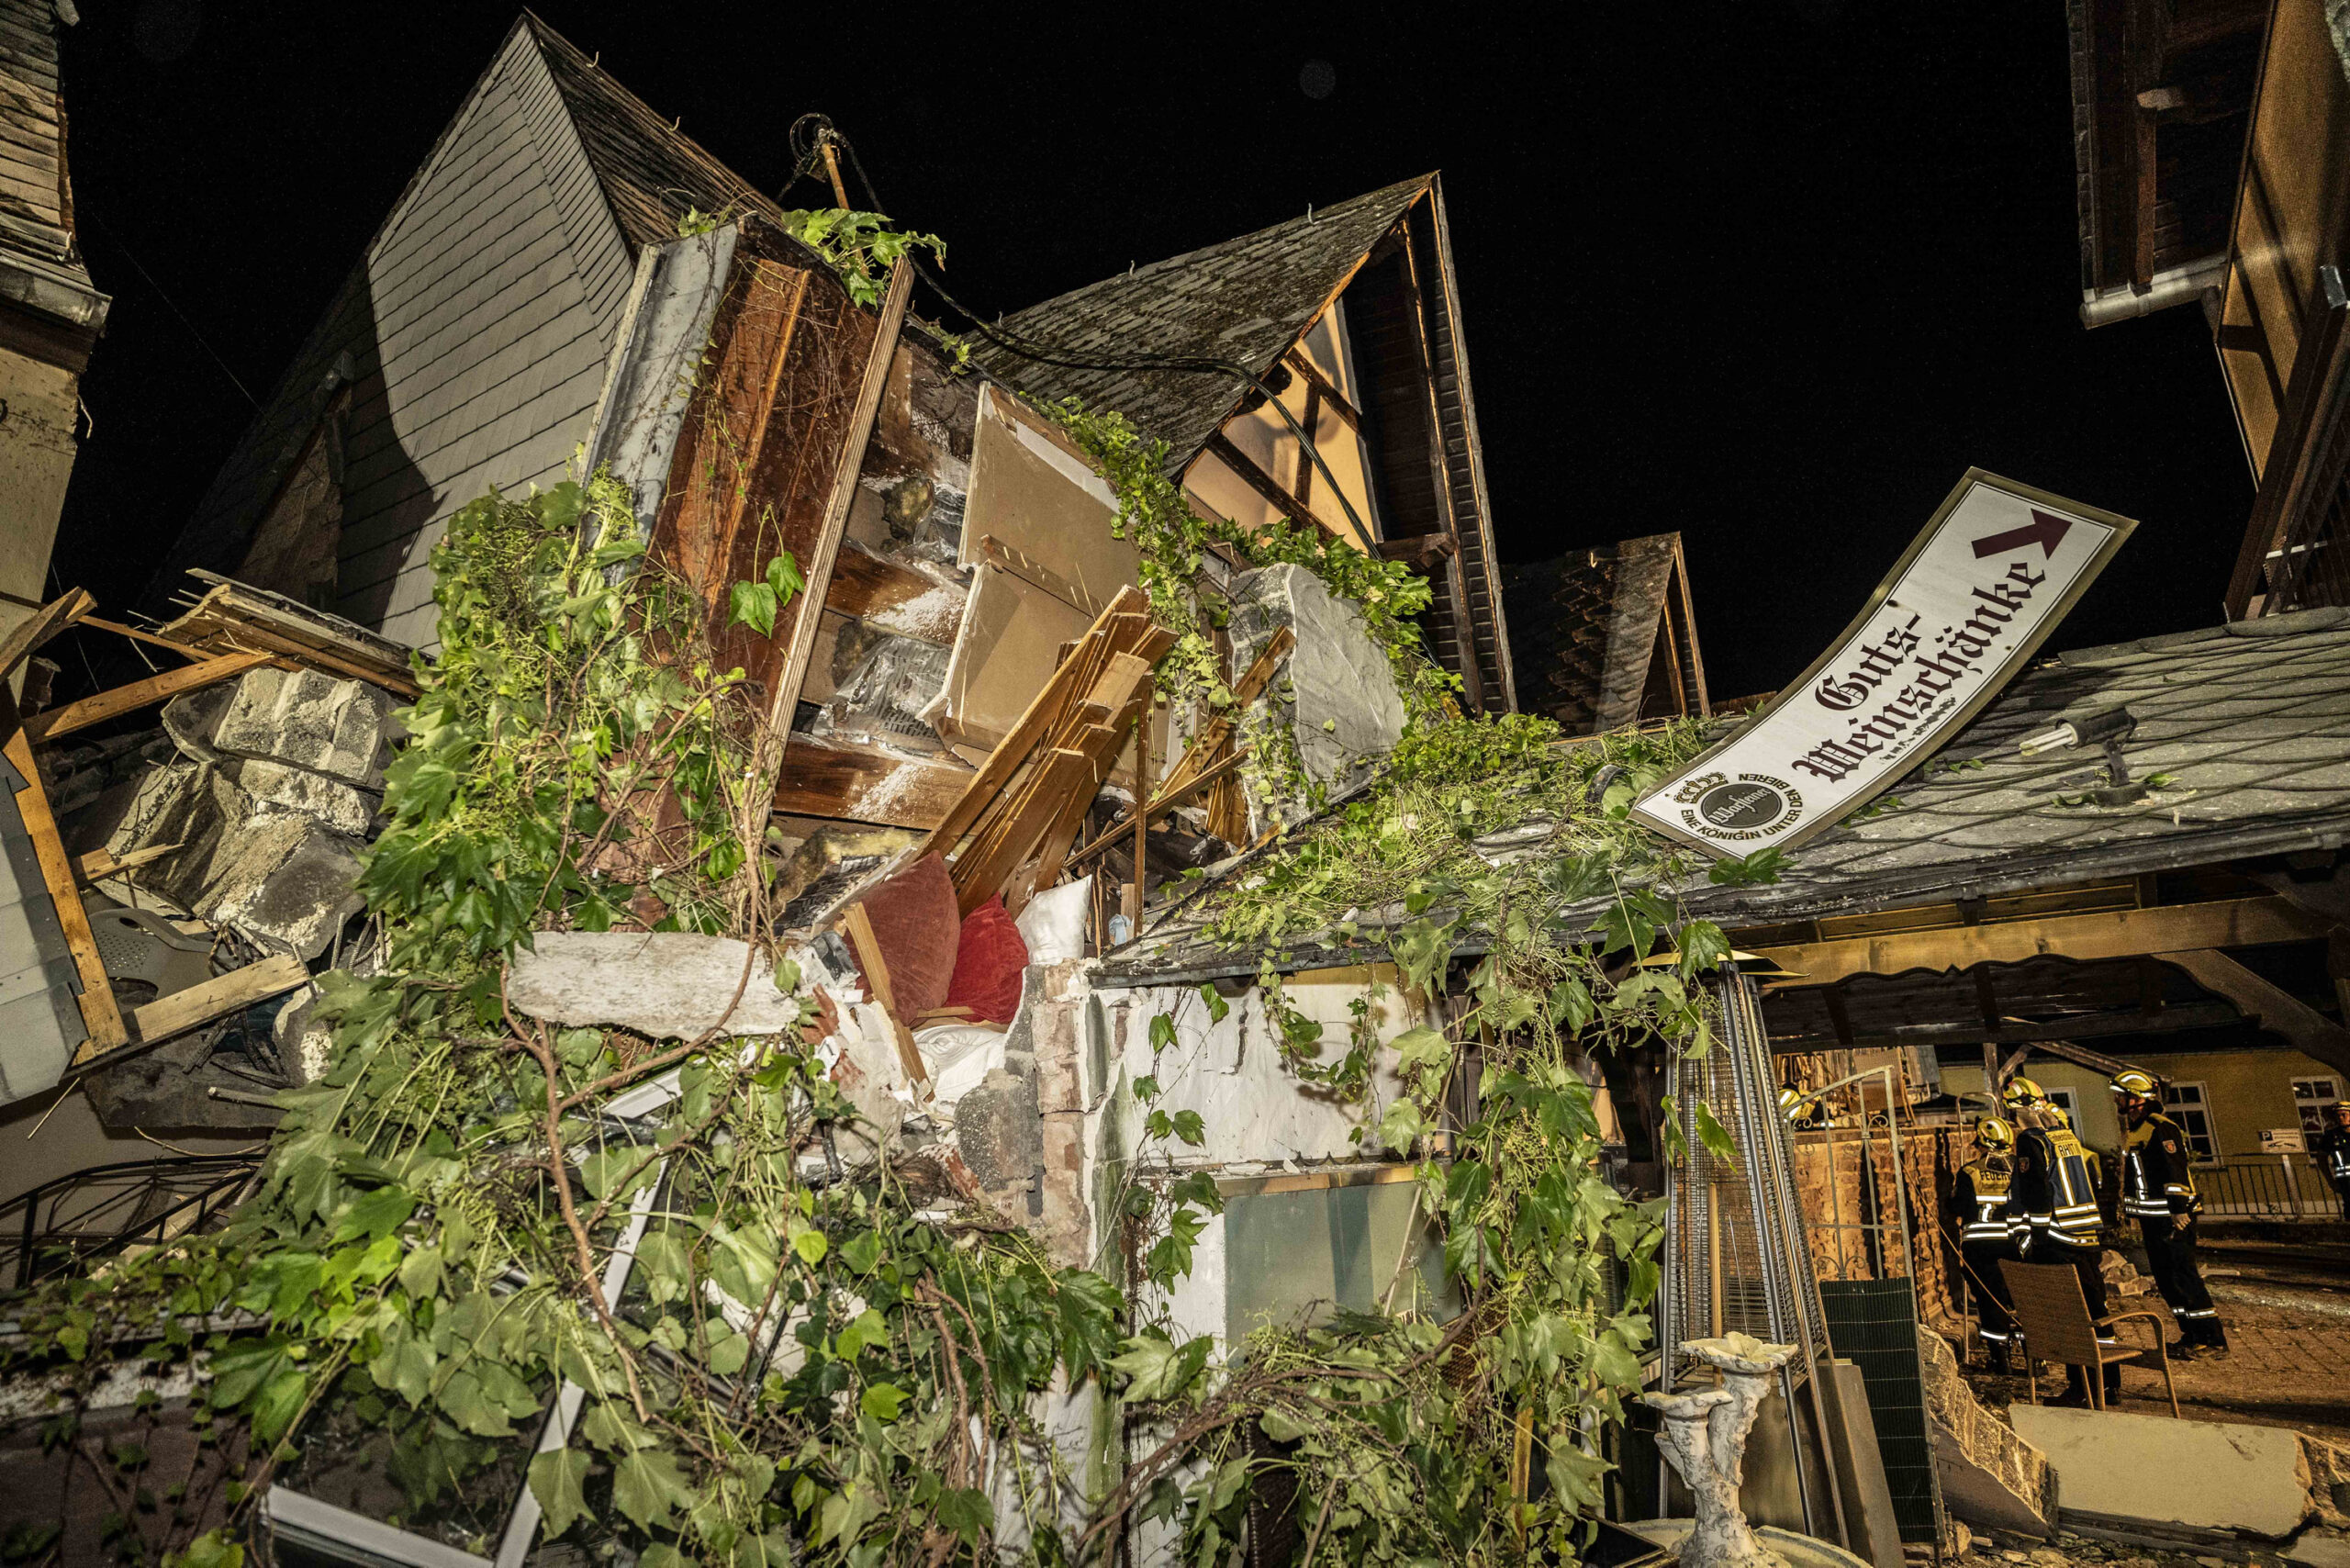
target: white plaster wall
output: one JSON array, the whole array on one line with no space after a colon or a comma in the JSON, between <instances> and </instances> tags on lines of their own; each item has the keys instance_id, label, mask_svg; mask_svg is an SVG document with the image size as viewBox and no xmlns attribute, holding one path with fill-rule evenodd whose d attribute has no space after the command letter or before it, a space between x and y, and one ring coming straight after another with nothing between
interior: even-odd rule
<instances>
[{"instance_id":1,"label":"white plaster wall","mask_svg":"<svg viewBox=\"0 0 2350 1568\"><path fill-rule=\"evenodd\" d=\"M0 353L0 589L23 598L47 602L46 580L62 507L75 454L76 377L64 370L12 353ZM0 600L0 636L4 636L34 611Z\"/></svg>"}]
</instances>

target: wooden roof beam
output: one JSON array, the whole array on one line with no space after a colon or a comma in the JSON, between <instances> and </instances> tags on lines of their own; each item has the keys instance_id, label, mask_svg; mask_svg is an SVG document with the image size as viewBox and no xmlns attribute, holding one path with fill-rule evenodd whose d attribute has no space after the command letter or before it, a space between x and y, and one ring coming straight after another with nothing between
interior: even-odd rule
<instances>
[{"instance_id":1,"label":"wooden roof beam","mask_svg":"<svg viewBox=\"0 0 2350 1568\"><path fill-rule=\"evenodd\" d=\"M2245 946L2322 938L2330 924L2278 896L2269 895L2188 904L2131 909L1748 949L1817 985L1828 985L1857 974L1897 974L1915 969L1941 972L1967 969L1983 963L2013 963L2045 955L2082 959L2162 956L2196 949Z\"/></svg>"}]
</instances>

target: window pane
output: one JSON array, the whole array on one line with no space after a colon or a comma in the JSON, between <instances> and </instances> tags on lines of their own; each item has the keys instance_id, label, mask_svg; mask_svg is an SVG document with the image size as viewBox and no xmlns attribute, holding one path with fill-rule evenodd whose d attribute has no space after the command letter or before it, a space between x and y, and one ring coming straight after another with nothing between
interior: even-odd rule
<instances>
[{"instance_id":1,"label":"window pane","mask_svg":"<svg viewBox=\"0 0 2350 1568\"><path fill-rule=\"evenodd\" d=\"M1289 1325L1325 1322L1337 1305L1361 1311L1375 1310L1405 1252L1406 1224L1413 1227L1405 1272L1417 1272L1421 1304L1441 1321L1460 1311L1457 1288L1444 1278L1440 1241L1416 1208L1414 1183L1400 1182L1290 1192L1237 1193L1226 1201L1227 1335L1237 1341L1269 1322ZM1416 1286L1407 1278L1394 1297L1400 1310Z\"/></svg>"}]
</instances>

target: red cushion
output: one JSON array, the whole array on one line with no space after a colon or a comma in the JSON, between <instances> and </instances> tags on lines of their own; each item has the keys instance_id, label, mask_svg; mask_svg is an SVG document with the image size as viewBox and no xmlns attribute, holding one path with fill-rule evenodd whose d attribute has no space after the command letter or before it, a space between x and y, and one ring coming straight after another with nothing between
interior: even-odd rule
<instances>
[{"instance_id":1,"label":"red cushion","mask_svg":"<svg viewBox=\"0 0 2350 1568\"><path fill-rule=\"evenodd\" d=\"M882 962L888 969L894 1008L901 1021L911 1025L918 1014L944 1006L955 970L961 924L955 889L941 857L932 853L879 883L860 901L871 923Z\"/></svg>"},{"instance_id":2,"label":"red cushion","mask_svg":"<svg viewBox=\"0 0 2350 1568\"><path fill-rule=\"evenodd\" d=\"M946 1001L948 1006L968 1006L974 1021L1010 1023L1017 1013L1029 949L999 894L971 913L963 920L956 964Z\"/></svg>"}]
</instances>

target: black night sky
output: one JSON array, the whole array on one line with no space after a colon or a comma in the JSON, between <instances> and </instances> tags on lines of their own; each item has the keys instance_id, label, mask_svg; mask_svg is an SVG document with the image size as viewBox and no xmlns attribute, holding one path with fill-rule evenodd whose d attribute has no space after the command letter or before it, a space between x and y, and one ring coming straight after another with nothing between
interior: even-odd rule
<instances>
[{"instance_id":1,"label":"black night sky","mask_svg":"<svg viewBox=\"0 0 2350 1568\"><path fill-rule=\"evenodd\" d=\"M1433 167L1444 171L1495 521L1507 560L1677 528L1685 535L1710 687L1720 697L1774 688L1812 659L1970 463L2142 520L2139 534L2051 645L2084 646L2214 622L2252 491L2202 317L2191 308L2087 333L2080 328L2064 15L2042 0L1930 7L1817 0L1709 0L1547 7L1505 24L1482 6L1333 7L1308 17L1192 7L967 7L923 19L902 6L652 6L546 0L544 17L736 171L772 192L791 171L785 131L801 111L822 109L853 139L895 218L949 239L952 285L975 308L1013 309L1123 268L1238 234ZM254 409L267 392L515 17L506 6L86 1L64 44L73 178L90 271L117 302L83 391L94 422L65 509L56 570L118 610L132 600ZM830 205L810 185L786 205Z\"/></svg>"}]
</instances>

